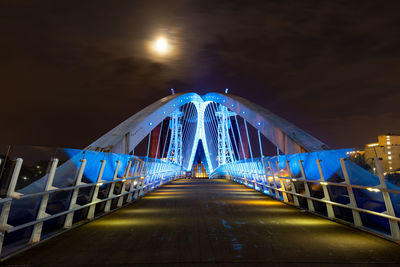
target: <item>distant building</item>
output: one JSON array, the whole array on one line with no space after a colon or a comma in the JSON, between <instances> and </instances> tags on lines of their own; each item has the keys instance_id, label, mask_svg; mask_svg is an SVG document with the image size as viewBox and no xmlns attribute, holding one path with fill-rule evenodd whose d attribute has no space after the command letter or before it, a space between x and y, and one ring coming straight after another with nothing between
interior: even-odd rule
<instances>
[{"instance_id":1,"label":"distant building","mask_svg":"<svg viewBox=\"0 0 400 267\"><path fill-rule=\"evenodd\" d=\"M384 173L389 173L400 172L400 135L394 134L388 134L384 135L378 135L378 143L371 143L366 145L365 149L365 160L367 164L371 166L371 168L375 168L373 161L374 157L382 158L383 168Z\"/></svg>"},{"instance_id":2,"label":"distant building","mask_svg":"<svg viewBox=\"0 0 400 267\"><path fill-rule=\"evenodd\" d=\"M198 162L197 164L193 164L193 169L192 167L193 173L193 177L198 178L206 178L208 177L206 169L203 163L204 162Z\"/></svg>"}]
</instances>

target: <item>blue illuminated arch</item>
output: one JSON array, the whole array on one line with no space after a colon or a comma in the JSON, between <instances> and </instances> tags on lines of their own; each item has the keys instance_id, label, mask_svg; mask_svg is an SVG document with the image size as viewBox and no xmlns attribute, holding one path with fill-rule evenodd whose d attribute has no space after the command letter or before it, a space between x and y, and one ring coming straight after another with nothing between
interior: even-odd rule
<instances>
[{"instance_id":1,"label":"blue illuminated arch","mask_svg":"<svg viewBox=\"0 0 400 267\"><path fill-rule=\"evenodd\" d=\"M212 101L225 106L236 113L247 121L276 146L285 154L290 154L323 150L329 149L329 147L316 138L305 132L286 120L274 114L268 110L243 98L229 94L215 93L209 93L201 97L206 101Z\"/></svg>"},{"instance_id":2,"label":"blue illuminated arch","mask_svg":"<svg viewBox=\"0 0 400 267\"><path fill-rule=\"evenodd\" d=\"M283 119L264 108L257 105L243 98L229 94L213 93L209 93L201 97L195 93L184 93L171 95L161 99L145 108L132 116L85 148L89 150L104 151L125 154L132 152L135 147L163 120L180 107L191 102L195 105L198 117L197 127L192 148L187 148L191 150L189 163L187 169L190 170L193 164L195 154L200 140L205 144L204 148L208 165L212 167L208 149L204 125L204 113L206 108L209 103L214 102L225 106L237 114L242 117L257 129L268 139L284 153L289 154L316 151L329 149L327 145L300 129L291 123Z\"/></svg>"}]
</instances>

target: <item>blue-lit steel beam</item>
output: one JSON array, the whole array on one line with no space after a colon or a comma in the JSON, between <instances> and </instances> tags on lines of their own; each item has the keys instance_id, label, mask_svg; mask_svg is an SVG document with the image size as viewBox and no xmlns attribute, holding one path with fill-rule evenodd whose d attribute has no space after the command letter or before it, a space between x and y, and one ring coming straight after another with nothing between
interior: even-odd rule
<instances>
[{"instance_id":1,"label":"blue-lit steel beam","mask_svg":"<svg viewBox=\"0 0 400 267\"><path fill-rule=\"evenodd\" d=\"M328 146L287 121L281 118L269 111L243 98L229 94L213 93L206 94L202 97L195 93L188 93L184 94L175 94L164 98L154 103L132 116L122 123L85 148L85 149L127 154L133 151L136 145L142 141L144 137L148 135L155 126L182 106L191 102L194 104L198 113L198 120L196 132L192 148L184 148L191 152L189 163L187 169L191 169L199 140L203 140L207 162L212 169L211 161L208 149L204 125L204 114L206 106L210 103L214 102L222 105L228 108L245 119L281 150L286 154L298 153L302 152L324 150L328 149Z\"/></svg>"}]
</instances>

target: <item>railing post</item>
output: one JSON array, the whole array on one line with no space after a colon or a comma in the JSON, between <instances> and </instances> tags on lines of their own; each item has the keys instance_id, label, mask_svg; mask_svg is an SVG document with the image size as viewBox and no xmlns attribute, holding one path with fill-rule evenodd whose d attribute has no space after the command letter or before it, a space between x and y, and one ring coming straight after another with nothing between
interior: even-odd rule
<instances>
[{"instance_id":1,"label":"railing post","mask_svg":"<svg viewBox=\"0 0 400 267\"><path fill-rule=\"evenodd\" d=\"M164 176L165 170L165 164L163 163L161 163L160 178L160 186L164 184L165 182L164 178L165 174Z\"/></svg>"},{"instance_id":2,"label":"railing post","mask_svg":"<svg viewBox=\"0 0 400 267\"><path fill-rule=\"evenodd\" d=\"M152 175L150 181L150 185L148 187L147 192L151 192L154 188L156 179L157 179L157 173L156 169L157 167L157 163L155 162L153 162L151 167Z\"/></svg>"},{"instance_id":3,"label":"railing post","mask_svg":"<svg viewBox=\"0 0 400 267\"><path fill-rule=\"evenodd\" d=\"M140 197L144 195L144 191L149 178L147 172L144 176L144 179L141 179L141 181L139 189L139 195L138 193L139 197Z\"/></svg>"},{"instance_id":4,"label":"railing post","mask_svg":"<svg viewBox=\"0 0 400 267\"><path fill-rule=\"evenodd\" d=\"M252 162L251 165L253 165L252 181L253 187L255 190L256 188L257 184L257 180L258 172L257 174L258 169L257 171L257 166L255 162Z\"/></svg>"},{"instance_id":5,"label":"railing post","mask_svg":"<svg viewBox=\"0 0 400 267\"><path fill-rule=\"evenodd\" d=\"M146 174L144 169L145 169L145 162L142 162L141 168L140 171L140 177L138 181L137 187L137 191L135 193L135 198L137 198L141 196L143 191L143 187L146 180ZM143 176L143 180L142 178Z\"/></svg>"},{"instance_id":6,"label":"railing post","mask_svg":"<svg viewBox=\"0 0 400 267\"><path fill-rule=\"evenodd\" d=\"M72 210L78 206L76 203L79 193L79 187L76 186L78 186L82 184L81 180L82 180L83 175L86 164L86 159L82 159L81 161L80 159L81 164L76 177L74 185L76 188L74 190L70 201L68 210ZM66 229L71 227L73 223L73 221L74 211L72 211L66 215L66 218L64 224L64 228Z\"/></svg>"},{"instance_id":7,"label":"railing post","mask_svg":"<svg viewBox=\"0 0 400 267\"><path fill-rule=\"evenodd\" d=\"M55 189L52 185L54 177L58 163L58 160L59 159L55 158L51 161L51 165L46 184L44 191L49 191ZM46 213L47 206L49 197L49 193L46 194L42 196L40 205L37 214L36 218L37 220L50 216L50 215ZM43 226L43 222L39 222L34 225L32 233L30 239L29 243L36 243L40 241Z\"/></svg>"},{"instance_id":8,"label":"railing post","mask_svg":"<svg viewBox=\"0 0 400 267\"><path fill-rule=\"evenodd\" d=\"M131 178L131 182L130 193L128 195L128 201L131 202L136 198L133 196L136 191L135 192L137 185L137 179L139 178L133 178L132 180ZM139 174L138 175L139 166L140 162L137 162L136 165L134 160L133 162L134 169L133 176L133 177L137 177ZM136 185L135 183L136 181Z\"/></svg>"},{"instance_id":9,"label":"railing post","mask_svg":"<svg viewBox=\"0 0 400 267\"><path fill-rule=\"evenodd\" d=\"M291 178L290 180L291 186L291 190L294 194L292 195L295 206L299 207L300 206L299 201L297 195L293 195L296 194L298 194L297 193L296 189L295 184L292 179L294 179L290 166L290 162L287 160L286 159L286 164L289 176Z\"/></svg>"},{"instance_id":10,"label":"railing post","mask_svg":"<svg viewBox=\"0 0 400 267\"><path fill-rule=\"evenodd\" d=\"M142 165L140 161L138 163L138 173L137 171L138 177L136 181L136 185L134 185L134 192L135 190L133 198L134 199L136 200L139 196L139 192L141 181L141 179Z\"/></svg>"},{"instance_id":11,"label":"railing post","mask_svg":"<svg viewBox=\"0 0 400 267\"><path fill-rule=\"evenodd\" d=\"M126 179L128 172L126 171L122 178L124 178L121 181L121 189L119 195L120 195L118 199L117 206L118 207L122 207L123 203L124 194L126 191L125 187L126 185ZM131 162L130 160L128 164L128 165L130 169ZM130 192L130 190L132 183L129 185L129 189L128 192Z\"/></svg>"},{"instance_id":12,"label":"railing post","mask_svg":"<svg viewBox=\"0 0 400 267\"><path fill-rule=\"evenodd\" d=\"M311 194L309 186L306 180L307 180L306 176L302 162L304 161L300 160L298 161L299 165L301 172L302 178L301 178L303 181L305 190L305 194L307 201L309 211L313 212L315 211L314 204L312 200L307 197L311 197Z\"/></svg>"},{"instance_id":13,"label":"railing post","mask_svg":"<svg viewBox=\"0 0 400 267\"><path fill-rule=\"evenodd\" d=\"M348 160L344 158L340 158L340 162L343 174L345 181L346 186L347 184L347 190L349 197L350 203L350 207L355 208L357 208L357 203L354 194L351 184L346 165L345 160ZM362 226L362 222L360 214L358 211L352 209L353 220L355 225L360 227Z\"/></svg>"},{"instance_id":14,"label":"railing post","mask_svg":"<svg viewBox=\"0 0 400 267\"><path fill-rule=\"evenodd\" d=\"M16 162L11 179L10 184L8 188L6 197L11 199L8 201L4 202L1 210L0 217L0 254L2 249L5 233L6 231L12 228L12 226L7 223L8 221L9 214L12 201L12 198L17 197L19 197L21 194L15 192L15 188L18 180L23 161L23 159L17 157Z\"/></svg>"},{"instance_id":15,"label":"railing post","mask_svg":"<svg viewBox=\"0 0 400 267\"><path fill-rule=\"evenodd\" d=\"M280 182L281 186L280 188L282 191L283 201L287 203L288 201L287 193L285 192L286 190L285 184L283 180L283 177L282 179L280 175L281 171L280 173L279 161L276 161L276 163L278 174L278 178Z\"/></svg>"},{"instance_id":16,"label":"railing post","mask_svg":"<svg viewBox=\"0 0 400 267\"><path fill-rule=\"evenodd\" d=\"M269 186L268 176L268 172L267 167L266 167L264 158L261 159L263 169L264 169L265 174L264 181L263 183L262 181L263 187L263 193L265 193L265 190L268 190L268 193L271 194L271 191L267 185L266 186L267 182Z\"/></svg>"},{"instance_id":17,"label":"railing post","mask_svg":"<svg viewBox=\"0 0 400 267\"><path fill-rule=\"evenodd\" d=\"M322 187L324 195L324 200L329 201L331 201L329 192L327 186L325 178L322 170L321 163L319 162L323 161L318 159L316 161L318 169L320 176L320 183ZM332 204L326 203L326 206L329 219L330 218L335 218L335 216Z\"/></svg>"},{"instance_id":18,"label":"railing post","mask_svg":"<svg viewBox=\"0 0 400 267\"><path fill-rule=\"evenodd\" d=\"M128 192L129 192L127 196L126 202L129 203L132 201L132 193L133 183L133 179L128 180L130 181L129 186ZM133 161L131 159L128 163L128 166L126 172L124 176L124 178L132 178L129 176L129 172L131 168L132 164ZM135 174L134 176L135 170L134 173L132 175L134 178Z\"/></svg>"},{"instance_id":19,"label":"railing post","mask_svg":"<svg viewBox=\"0 0 400 267\"><path fill-rule=\"evenodd\" d=\"M98 176L96 181L96 185L94 185L94 190L90 200L90 203L93 205L90 205L89 210L87 215L87 219L89 219L89 220L94 218L95 212L96 204L92 204L98 200L98 196L99 188L101 185L101 183L98 183L101 181L105 166L106 161L105 160L101 160L101 165Z\"/></svg>"},{"instance_id":20,"label":"railing post","mask_svg":"<svg viewBox=\"0 0 400 267\"><path fill-rule=\"evenodd\" d=\"M134 182L136 182L136 186L134 183L134 187L133 191L134 191L133 195L133 199L135 199L135 200L139 197L139 193L141 181L141 176L137 177L139 178L136 178Z\"/></svg>"},{"instance_id":21,"label":"railing post","mask_svg":"<svg viewBox=\"0 0 400 267\"><path fill-rule=\"evenodd\" d=\"M159 187L160 185L160 180L161 180L160 176L161 170L160 170L161 168L160 163L157 162L156 169L156 174L155 185L153 187L154 189Z\"/></svg>"},{"instance_id":22,"label":"railing post","mask_svg":"<svg viewBox=\"0 0 400 267\"><path fill-rule=\"evenodd\" d=\"M15 192L15 187L16 187L19 176L20 171L22 166L23 160L22 158L18 158L17 157L16 162L12 176L7 192L7 197L13 198L17 198L22 194Z\"/></svg>"},{"instance_id":23,"label":"railing post","mask_svg":"<svg viewBox=\"0 0 400 267\"><path fill-rule=\"evenodd\" d=\"M130 202L131 202L137 198L137 191L140 178L140 161L136 161L138 162L135 164L134 163L135 169L133 175L133 177L137 177L131 180L131 188L130 193L128 196L129 200L130 198Z\"/></svg>"},{"instance_id":24,"label":"railing post","mask_svg":"<svg viewBox=\"0 0 400 267\"><path fill-rule=\"evenodd\" d=\"M270 176L272 177L273 181L273 186L275 194L275 197L278 199L280 199L279 191L277 187L277 185L275 179L275 175L273 171L272 165L270 161L268 161L269 169Z\"/></svg>"},{"instance_id":25,"label":"railing post","mask_svg":"<svg viewBox=\"0 0 400 267\"><path fill-rule=\"evenodd\" d=\"M116 161L117 165L113 175L112 182L110 185L110 188L108 193L107 198L111 198L114 194L115 183L117 178L119 168L120 164L120 161ZM105 205L104 212L109 212L111 208L112 199L108 199L110 200L107 200Z\"/></svg>"},{"instance_id":26,"label":"railing post","mask_svg":"<svg viewBox=\"0 0 400 267\"><path fill-rule=\"evenodd\" d=\"M386 213L391 216L396 217L392 202L390 197L389 192L385 191L387 190L387 185L384 178L382 163L380 158L374 157L377 172L380 183L380 188L383 188L382 193L386 208ZM400 234L398 222L394 220L389 219L389 222L391 233L392 238L398 240L400 239Z\"/></svg>"}]
</instances>

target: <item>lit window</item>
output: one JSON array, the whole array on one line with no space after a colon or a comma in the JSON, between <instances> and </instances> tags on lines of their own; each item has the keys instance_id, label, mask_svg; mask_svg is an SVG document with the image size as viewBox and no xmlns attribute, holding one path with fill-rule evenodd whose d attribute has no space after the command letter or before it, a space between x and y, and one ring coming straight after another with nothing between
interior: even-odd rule
<instances>
[{"instance_id":1,"label":"lit window","mask_svg":"<svg viewBox=\"0 0 400 267\"><path fill-rule=\"evenodd\" d=\"M388 159L391 160L393 158L390 156L388 156Z\"/></svg>"},{"instance_id":2,"label":"lit window","mask_svg":"<svg viewBox=\"0 0 400 267\"><path fill-rule=\"evenodd\" d=\"M392 148L390 146L386 146L388 147L386 148L390 150Z\"/></svg>"},{"instance_id":3,"label":"lit window","mask_svg":"<svg viewBox=\"0 0 400 267\"><path fill-rule=\"evenodd\" d=\"M390 145L390 141L387 141L387 145Z\"/></svg>"},{"instance_id":4,"label":"lit window","mask_svg":"<svg viewBox=\"0 0 400 267\"><path fill-rule=\"evenodd\" d=\"M392 162L390 161L387 163L392 164Z\"/></svg>"},{"instance_id":5,"label":"lit window","mask_svg":"<svg viewBox=\"0 0 400 267\"><path fill-rule=\"evenodd\" d=\"M390 169L392 169L391 165L389 168Z\"/></svg>"},{"instance_id":6,"label":"lit window","mask_svg":"<svg viewBox=\"0 0 400 267\"><path fill-rule=\"evenodd\" d=\"M391 151L386 152L390 155L391 153Z\"/></svg>"},{"instance_id":7,"label":"lit window","mask_svg":"<svg viewBox=\"0 0 400 267\"><path fill-rule=\"evenodd\" d=\"M386 139L390 139L390 136L386 136Z\"/></svg>"}]
</instances>

